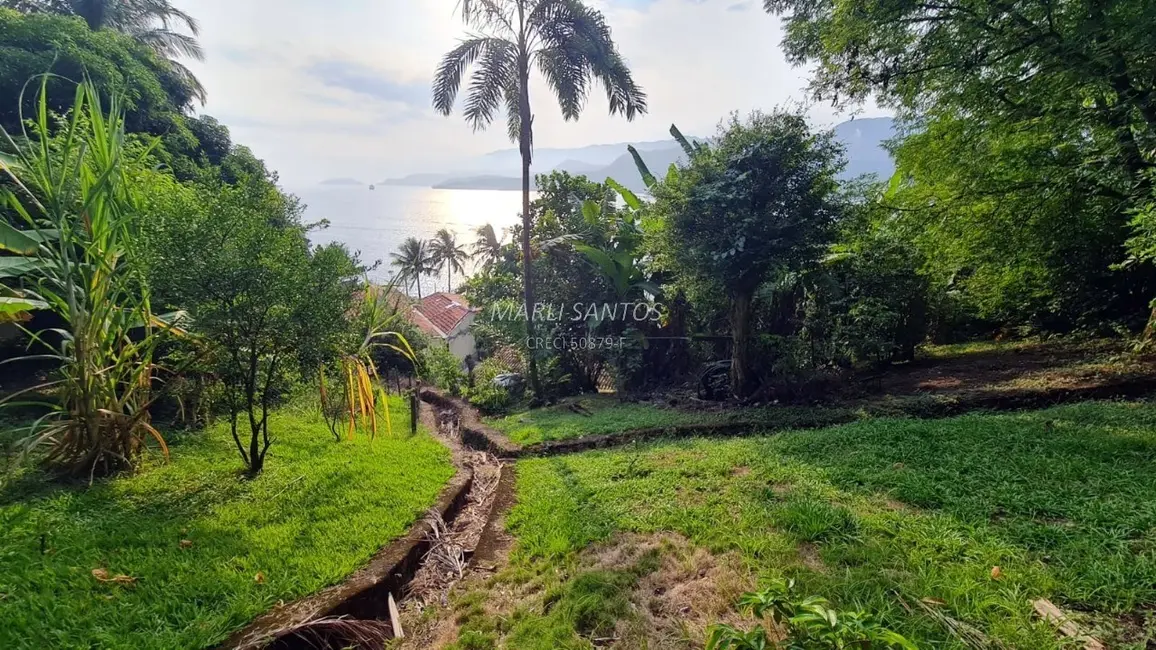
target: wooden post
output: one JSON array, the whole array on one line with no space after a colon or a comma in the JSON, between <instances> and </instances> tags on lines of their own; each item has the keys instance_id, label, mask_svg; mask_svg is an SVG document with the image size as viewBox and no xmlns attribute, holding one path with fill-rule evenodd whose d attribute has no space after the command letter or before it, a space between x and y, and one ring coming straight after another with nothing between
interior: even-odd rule
<instances>
[{"instance_id":1,"label":"wooden post","mask_svg":"<svg viewBox=\"0 0 1156 650\"><path fill-rule=\"evenodd\" d=\"M410 421L411 436L417 434L417 426L419 415L419 397L420 385L410 391Z\"/></svg>"}]
</instances>

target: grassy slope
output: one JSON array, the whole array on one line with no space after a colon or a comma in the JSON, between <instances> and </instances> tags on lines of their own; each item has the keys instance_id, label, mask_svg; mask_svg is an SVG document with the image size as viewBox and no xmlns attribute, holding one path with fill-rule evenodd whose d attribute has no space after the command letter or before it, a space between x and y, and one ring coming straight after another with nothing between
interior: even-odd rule
<instances>
[{"instance_id":1,"label":"grassy slope","mask_svg":"<svg viewBox=\"0 0 1156 650\"><path fill-rule=\"evenodd\" d=\"M588 435L608 434L640 429L707 424L718 424L766 420L770 424L781 426L791 422L810 424L819 417L825 422L850 418L849 414L840 410L796 407L775 407L718 412L702 411L698 412L659 407L649 404L621 402L616 397L600 396L577 400L591 415L583 415L570 410L566 404L517 413L505 417L486 420L490 425L503 432L513 441L524 446L545 441L570 439Z\"/></svg>"},{"instance_id":2,"label":"grassy slope","mask_svg":"<svg viewBox=\"0 0 1156 650\"><path fill-rule=\"evenodd\" d=\"M432 501L453 472L446 449L424 433L410 439L401 401L393 406L395 437L335 442L319 417L285 412L274 415L269 430L275 438L264 474L252 481L239 478L240 461L226 426L217 426L203 434L191 434L173 446L173 463L150 466L136 475L100 483L85 491L24 484L25 494L0 496L0 648L196 648L213 644L281 600L288 601L340 580L366 562L382 544L401 534ZM127 586L97 582L91 572L98 568L138 579ZM192 546L182 549L180 540L191 540ZM48 553L39 551L43 535Z\"/></svg>"},{"instance_id":3,"label":"grassy slope","mask_svg":"<svg viewBox=\"0 0 1156 650\"><path fill-rule=\"evenodd\" d=\"M613 580L576 571L575 552L618 531L677 531L714 551L737 550L763 580L785 574L799 579L801 592L829 597L838 607L867 609L923 647L961 647L937 621L905 612L893 597L943 599L942 612L972 624L1016 648L1058 648L1054 630L1032 619L1029 599L1047 597L1069 611L1092 610L1091 621L1111 647L1144 647L1113 636L1115 622L1131 615L1133 624L1156 603L1156 405L1088 403L1023 414L970 416L934 421L882 419L768 438L681 441L570 456L527 460L519 462L519 503L508 520L518 539L513 579L541 582L564 599L589 590L592 579L601 591L614 590ZM501 635L514 647L589 647L575 636L568 609L530 604L506 625L467 615L462 647L486 647ZM583 617L628 615L613 594L599 593L599 601L617 607ZM799 547L817 552L823 567L804 564ZM1002 578L992 579L992 566L1001 566Z\"/></svg>"}]
</instances>

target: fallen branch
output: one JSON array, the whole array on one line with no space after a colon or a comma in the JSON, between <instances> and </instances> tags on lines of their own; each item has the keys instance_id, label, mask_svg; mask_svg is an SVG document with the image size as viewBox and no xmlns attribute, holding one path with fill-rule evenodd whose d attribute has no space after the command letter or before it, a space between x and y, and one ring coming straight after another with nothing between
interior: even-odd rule
<instances>
[{"instance_id":1,"label":"fallen branch","mask_svg":"<svg viewBox=\"0 0 1156 650\"><path fill-rule=\"evenodd\" d=\"M1059 608L1047 599L1039 599L1032 602L1033 608L1040 617L1058 629L1060 633L1067 637L1078 640L1083 642L1085 650L1106 650L1104 644L1083 630L1076 622L1071 619Z\"/></svg>"}]
</instances>

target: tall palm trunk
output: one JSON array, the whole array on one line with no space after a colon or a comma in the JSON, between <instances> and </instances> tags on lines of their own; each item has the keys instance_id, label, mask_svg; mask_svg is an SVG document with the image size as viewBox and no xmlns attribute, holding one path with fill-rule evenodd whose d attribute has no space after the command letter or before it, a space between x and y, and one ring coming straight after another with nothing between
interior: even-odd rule
<instances>
[{"instance_id":1,"label":"tall palm trunk","mask_svg":"<svg viewBox=\"0 0 1156 650\"><path fill-rule=\"evenodd\" d=\"M452 294L452 266L447 263L447 292Z\"/></svg>"},{"instance_id":2,"label":"tall palm trunk","mask_svg":"<svg viewBox=\"0 0 1156 650\"><path fill-rule=\"evenodd\" d=\"M528 81L529 54L524 46L524 36L518 62L519 84L519 118L520 122L519 143L522 167L522 241L524 300L527 315L526 320L527 342L529 349L528 360L529 382L534 398L540 401L542 396L537 363L534 352L535 348L531 342L534 336L535 328L532 316L534 312L534 299L532 275L531 240L532 221L530 211L530 170L532 151L531 147L532 139L532 118L529 100Z\"/></svg>"},{"instance_id":3,"label":"tall palm trunk","mask_svg":"<svg viewBox=\"0 0 1156 650\"><path fill-rule=\"evenodd\" d=\"M76 11L86 22L91 30L95 31L100 29L104 26L107 9L107 0L85 0L77 6Z\"/></svg>"}]
</instances>

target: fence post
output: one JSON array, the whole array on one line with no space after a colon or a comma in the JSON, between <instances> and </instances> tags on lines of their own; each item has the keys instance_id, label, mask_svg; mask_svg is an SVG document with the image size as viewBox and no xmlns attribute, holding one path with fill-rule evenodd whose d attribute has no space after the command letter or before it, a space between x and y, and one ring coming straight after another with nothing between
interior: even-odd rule
<instances>
[{"instance_id":1,"label":"fence post","mask_svg":"<svg viewBox=\"0 0 1156 650\"><path fill-rule=\"evenodd\" d=\"M410 391L410 423L411 435L415 435L417 432L417 426L419 415L419 401L420 383Z\"/></svg>"}]
</instances>

